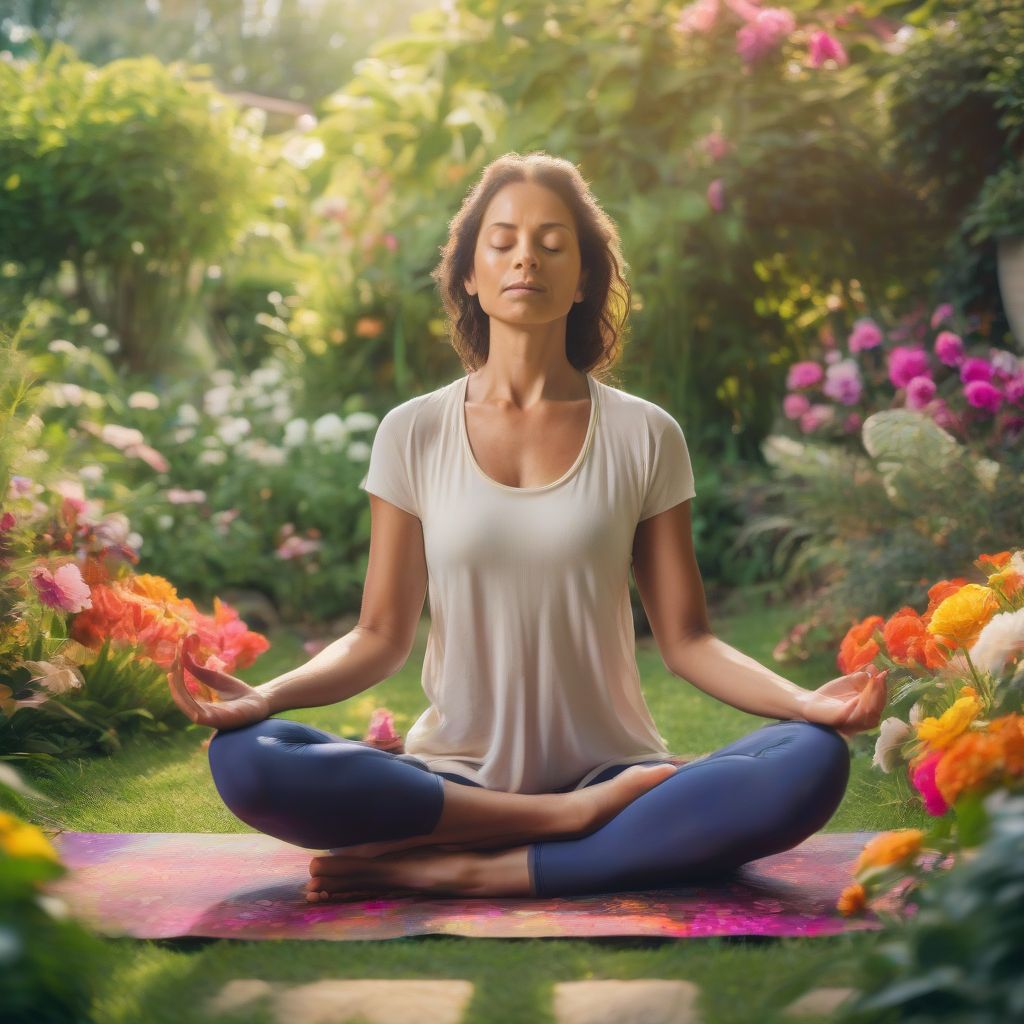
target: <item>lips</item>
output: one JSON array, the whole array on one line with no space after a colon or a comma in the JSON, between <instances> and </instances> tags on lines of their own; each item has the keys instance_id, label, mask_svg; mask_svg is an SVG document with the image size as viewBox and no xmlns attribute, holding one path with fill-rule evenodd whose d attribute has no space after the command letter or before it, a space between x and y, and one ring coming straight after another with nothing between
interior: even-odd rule
<instances>
[{"instance_id":1,"label":"lips","mask_svg":"<svg viewBox=\"0 0 1024 1024\"><path fill-rule=\"evenodd\" d=\"M514 284L508 287L504 290L542 291L541 287L534 285Z\"/></svg>"}]
</instances>

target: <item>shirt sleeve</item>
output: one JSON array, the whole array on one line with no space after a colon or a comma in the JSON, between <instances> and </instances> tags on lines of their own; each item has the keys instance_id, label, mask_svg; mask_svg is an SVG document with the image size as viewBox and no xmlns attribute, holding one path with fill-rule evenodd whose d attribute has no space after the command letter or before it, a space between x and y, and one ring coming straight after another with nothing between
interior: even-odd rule
<instances>
[{"instance_id":1,"label":"shirt sleeve","mask_svg":"<svg viewBox=\"0 0 1024 1024\"><path fill-rule=\"evenodd\" d=\"M664 409L655 406L655 415L651 417L647 449L647 463L645 475L645 491L639 519L644 520L695 496L694 477L687 444L682 429L676 419Z\"/></svg>"},{"instance_id":2,"label":"shirt sleeve","mask_svg":"<svg viewBox=\"0 0 1024 1024\"><path fill-rule=\"evenodd\" d=\"M415 516L420 517L419 505L412 479L411 466L411 438L409 417L400 415L401 407L396 407L385 414L379 424L372 443L367 474L359 485L361 489L378 496Z\"/></svg>"}]
</instances>

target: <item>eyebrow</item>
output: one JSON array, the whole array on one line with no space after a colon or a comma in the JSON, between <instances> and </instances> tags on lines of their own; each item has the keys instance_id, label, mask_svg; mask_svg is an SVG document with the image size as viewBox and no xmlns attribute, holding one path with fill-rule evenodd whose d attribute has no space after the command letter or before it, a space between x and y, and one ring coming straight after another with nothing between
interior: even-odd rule
<instances>
[{"instance_id":1,"label":"eyebrow","mask_svg":"<svg viewBox=\"0 0 1024 1024\"><path fill-rule=\"evenodd\" d=\"M542 229L555 226L569 229L567 225L560 222L546 222L538 226ZM497 227L514 228L516 225L505 222L493 222L487 226L489 227Z\"/></svg>"}]
</instances>

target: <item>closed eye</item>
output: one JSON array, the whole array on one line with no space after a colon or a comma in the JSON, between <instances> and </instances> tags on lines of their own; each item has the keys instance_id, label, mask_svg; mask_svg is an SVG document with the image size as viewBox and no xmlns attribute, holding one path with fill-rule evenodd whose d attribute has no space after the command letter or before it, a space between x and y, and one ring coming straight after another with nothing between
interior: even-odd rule
<instances>
[{"instance_id":1,"label":"closed eye","mask_svg":"<svg viewBox=\"0 0 1024 1024\"><path fill-rule=\"evenodd\" d=\"M540 247L551 253L556 253L561 250L551 248L544 246ZM498 251L506 251L512 247L512 246L501 247L495 246L493 247Z\"/></svg>"}]
</instances>

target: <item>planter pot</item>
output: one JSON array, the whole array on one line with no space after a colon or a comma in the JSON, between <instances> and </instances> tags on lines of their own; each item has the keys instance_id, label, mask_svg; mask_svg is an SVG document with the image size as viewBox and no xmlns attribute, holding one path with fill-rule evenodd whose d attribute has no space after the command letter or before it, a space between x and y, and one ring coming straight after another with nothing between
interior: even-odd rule
<instances>
[{"instance_id":1,"label":"planter pot","mask_svg":"<svg viewBox=\"0 0 1024 1024\"><path fill-rule=\"evenodd\" d=\"M1024 350L1024 236L1000 238L997 243L997 268L1000 293L1005 313L1014 339L1019 350Z\"/></svg>"}]
</instances>

